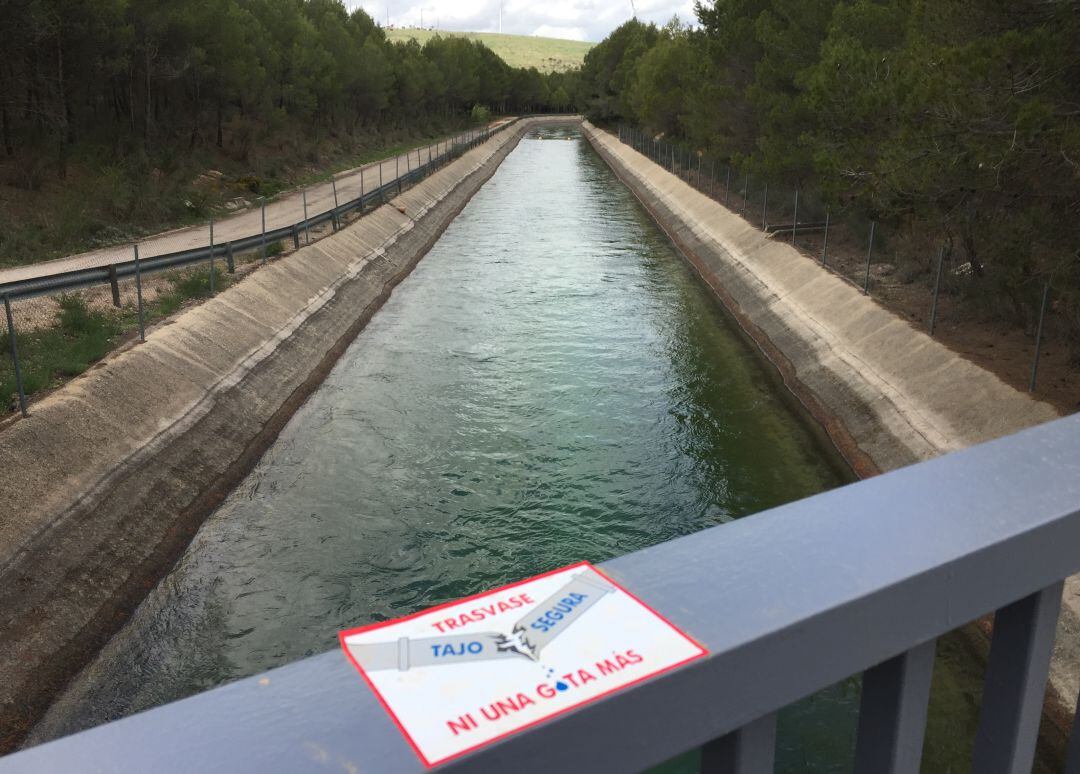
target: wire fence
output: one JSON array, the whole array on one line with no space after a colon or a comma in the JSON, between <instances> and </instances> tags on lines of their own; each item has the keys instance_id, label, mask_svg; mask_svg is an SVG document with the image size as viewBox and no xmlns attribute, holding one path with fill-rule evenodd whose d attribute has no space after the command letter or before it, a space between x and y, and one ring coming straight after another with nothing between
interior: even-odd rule
<instances>
[{"instance_id":1,"label":"wire fence","mask_svg":"<svg viewBox=\"0 0 1080 774\"><path fill-rule=\"evenodd\" d=\"M815 186L796 186L755 173L749 165L715 158L675 141L648 133L637 126L619 125L618 138L703 193L744 217L747 221L775 239L786 241L868 295L905 310L904 317L914 324L925 326L929 336L936 336L947 314L954 323L961 317L960 305L972 267L959 259L947 239L878 221L851 206L836 206ZM1054 291L1050 279L1030 283L1026 289L1031 307L1039 309L1032 331L1034 342L1027 385L1029 393L1036 390L1048 308Z\"/></svg>"},{"instance_id":2,"label":"wire fence","mask_svg":"<svg viewBox=\"0 0 1080 774\"><path fill-rule=\"evenodd\" d=\"M7 354L0 357L0 416L12 410L28 415L27 395L40 393L79 373L119 344L136 336L145 341L146 327L191 302L212 297L247 272L340 229L490 137L499 127L470 130L460 136L340 175L328 182L290 195L290 201L274 203L264 200L249 210L198 226L159 235L143 242L103 249L87 255L3 273L17 277L0 284L0 298L4 307L0 325L0 346Z\"/></svg>"}]
</instances>

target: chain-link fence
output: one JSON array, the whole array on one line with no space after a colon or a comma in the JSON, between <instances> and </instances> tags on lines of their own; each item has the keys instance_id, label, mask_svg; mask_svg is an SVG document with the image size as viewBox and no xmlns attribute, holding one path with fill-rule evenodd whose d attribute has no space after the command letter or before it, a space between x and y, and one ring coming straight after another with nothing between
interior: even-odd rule
<instances>
[{"instance_id":1,"label":"chain-link fence","mask_svg":"<svg viewBox=\"0 0 1080 774\"><path fill-rule=\"evenodd\" d=\"M74 258L5 271L0 276L11 277L0 285L4 311L0 327L0 399L0 416L15 410L27 414L27 395L40 394L81 373L111 350L135 338L145 339L146 327L186 306L209 298L255 268L342 228L492 135L497 129L482 128L339 175L329 182L297 192L275 202L263 200L249 210L219 220L162 234L136 244L112 247Z\"/></svg>"},{"instance_id":2,"label":"chain-link fence","mask_svg":"<svg viewBox=\"0 0 1080 774\"><path fill-rule=\"evenodd\" d=\"M862 291L899 311L914 325L922 326L934 337L946 319L956 324L964 318L962 307L972 266L959 260L948 239L880 222L849 205L835 204L815 185L796 186L755 173L749 165L716 158L661 136L652 135L637 127L624 125L618 128L619 139L776 239L786 241ZM1031 330L1034 342L1027 385L1031 393L1036 389L1043 340L1053 289L1049 280L1033 279L1024 289L1028 305L1039 310Z\"/></svg>"}]
</instances>

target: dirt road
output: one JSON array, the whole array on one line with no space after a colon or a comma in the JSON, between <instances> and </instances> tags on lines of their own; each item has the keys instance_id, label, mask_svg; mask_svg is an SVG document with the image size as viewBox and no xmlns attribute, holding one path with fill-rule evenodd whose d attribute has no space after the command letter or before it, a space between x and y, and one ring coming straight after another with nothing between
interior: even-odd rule
<instances>
[{"instance_id":1,"label":"dirt road","mask_svg":"<svg viewBox=\"0 0 1080 774\"><path fill-rule=\"evenodd\" d=\"M308 218L327 211L335 207L335 186L338 203L344 203L397 178L447 151L450 141L441 141L436 144L413 149L404 154L340 173L330 182L321 183L286 193L266 205L266 230L299 222L304 218L303 196L306 191ZM0 270L0 284L130 260L132 249L128 243L58 259ZM209 245L208 225L204 223L162 233L139 241L140 256L145 258ZM259 206L217 219L214 225L214 243L221 243L260 233L262 214ZM464 131L454 139L467 140L471 133ZM511 119L491 123L491 128L496 129Z\"/></svg>"}]
</instances>

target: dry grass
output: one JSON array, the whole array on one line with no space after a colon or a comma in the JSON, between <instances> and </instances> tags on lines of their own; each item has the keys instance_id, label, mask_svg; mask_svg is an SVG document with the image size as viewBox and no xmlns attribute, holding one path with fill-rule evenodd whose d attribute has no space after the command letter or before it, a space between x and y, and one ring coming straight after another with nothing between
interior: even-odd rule
<instances>
[{"instance_id":1,"label":"dry grass","mask_svg":"<svg viewBox=\"0 0 1080 774\"><path fill-rule=\"evenodd\" d=\"M508 64L513 67L534 67L541 72L560 72L580 67L586 54L595 44L587 42L540 37L491 33L437 31L429 29L404 28L386 30L387 39L402 42L415 38L421 45L436 35L460 37L481 41Z\"/></svg>"}]
</instances>

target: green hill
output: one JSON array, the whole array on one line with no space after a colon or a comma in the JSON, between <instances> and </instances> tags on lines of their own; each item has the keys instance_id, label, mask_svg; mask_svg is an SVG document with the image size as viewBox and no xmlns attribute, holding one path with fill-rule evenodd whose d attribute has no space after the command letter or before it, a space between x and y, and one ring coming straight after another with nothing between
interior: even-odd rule
<instances>
[{"instance_id":1,"label":"green hill","mask_svg":"<svg viewBox=\"0 0 1080 774\"><path fill-rule=\"evenodd\" d=\"M508 64L514 67L534 67L541 72L560 72L582 66L586 52L596 44L587 42L540 37L491 33L456 32L411 28L385 29L387 38L392 41L406 41L411 38L417 40L421 45L436 35L461 37L481 41Z\"/></svg>"}]
</instances>

